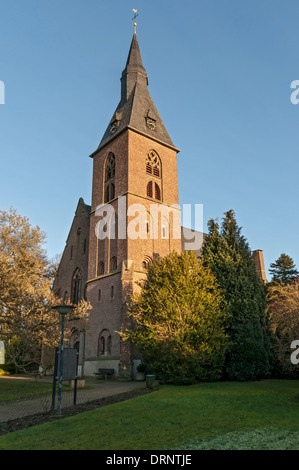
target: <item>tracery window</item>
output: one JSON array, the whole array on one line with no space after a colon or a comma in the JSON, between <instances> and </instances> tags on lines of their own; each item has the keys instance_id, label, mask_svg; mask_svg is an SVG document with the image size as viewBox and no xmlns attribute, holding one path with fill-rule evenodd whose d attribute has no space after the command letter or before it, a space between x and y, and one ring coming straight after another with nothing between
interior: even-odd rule
<instances>
[{"instance_id":1,"label":"tracery window","mask_svg":"<svg viewBox=\"0 0 299 470\"><path fill-rule=\"evenodd\" d=\"M157 153L153 150L151 150L148 154L146 160L146 173L151 174L154 176L161 178L161 162L159 157Z\"/></svg>"},{"instance_id":2,"label":"tracery window","mask_svg":"<svg viewBox=\"0 0 299 470\"><path fill-rule=\"evenodd\" d=\"M146 191L147 197L153 198L160 201L162 200L161 195L160 183L156 178L162 179L162 174L161 161L157 153L153 150L148 152L146 159L146 174L150 175L156 179L154 180L150 180L147 184Z\"/></svg>"},{"instance_id":3,"label":"tracery window","mask_svg":"<svg viewBox=\"0 0 299 470\"><path fill-rule=\"evenodd\" d=\"M110 152L106 163L105 176L105 181L107 181L114 177L115 175L115 157L113 153L111 152Z\"/></svg>"},{"instance_id":4,"label":"tracery window","mask_svg":"<svg viewBox=\"0 0 299 470\"><path fill-rule=\"evenodd\" d=\"M115 173L115 158L114 153L110 152L107 159L105 169L105 177L104 198L104 203L106 203L111 200L115 198L115 185L114 181Z\"/></svg>"}]
</instances>

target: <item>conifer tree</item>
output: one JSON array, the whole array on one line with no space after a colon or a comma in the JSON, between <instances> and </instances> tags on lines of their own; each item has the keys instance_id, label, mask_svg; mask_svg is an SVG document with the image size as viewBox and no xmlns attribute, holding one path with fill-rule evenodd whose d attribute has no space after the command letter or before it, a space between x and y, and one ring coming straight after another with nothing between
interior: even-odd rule
<instances>
[{"instance_id":1,"label":"conifer tree","mask_svg":"<svg viewBox=\"0 0 299 470\"><path fill-rule=\"evenodd\" d=\"M283 252L275 262L270 264L270 268L269 271L272 275L272 282L280 282L284 285L289 284L293 279L299 275L299 273L296 268L295 264L292 258L284 253Z\"/></svg>"},{"instance_id":2,"label":"conifer tree","mask_svg":"<svg viewBox=\"0 0 299 470\"><path fill-rule=\"evenodd\" d=\"M225 213L220 228L218 222L212 219L208 223L209 233L203 248L203 256L204 264L210 268L217 280L227 303L230 320L229 326L227 331L231 342L227 353L224 372L226 378L234 380L251 380L267 376L270 370L269 353L269 341L266 330L266 300L265 287L257 274L249 246L236 222L234 211L231 210Z\"/></svg>"},{"instance_id":3,"label":"conifer tree","mask_svg":"<svg viewBox=\"0 0 299 470\"><path fill-rule=\"evenodd\" d=\"M202 261L198 262L193 252L185 252L180 255L174 252L167 256L159 259L149 266L147 278L141 287L140 293L131 299L129 312L134 324L135 328L121 333L122 339L131 341L143 355L143 359L152 371L156 373L158 378L166 383L189 384L204 380L217 380L221 375L227 344L227 338L225 331L226 311L224 305L224 301L214 276L209 269L204 267Z\"/></svg>"}]
</instances>

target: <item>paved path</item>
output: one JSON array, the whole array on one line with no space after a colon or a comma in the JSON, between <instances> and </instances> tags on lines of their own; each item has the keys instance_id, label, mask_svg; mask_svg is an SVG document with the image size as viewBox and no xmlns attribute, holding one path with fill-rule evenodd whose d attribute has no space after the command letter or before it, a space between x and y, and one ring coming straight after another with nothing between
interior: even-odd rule
<instances>
[{"instance_id":1,"label":"paved path","mask_svg":"<svg viewBox=\"0 0 299 470\"><path fill-rule=\"evenodd\" d=\"M105 381L91 378L87 378L85 388L77 388L77 405L102 398L111 396L138 389L145 389L145 382L122 382L110 380ZM0 423L44 412L50 411L52 406L52 393L31 399L24 399L2 403L0 401ZM73 391L69 391L62 394L62 409L73 405ZM10 377L0 377L0 388L2 381L9 380L36 381L31 377L17 376ZM52 383L52 378L37 379L38 382L45 382ZM56 404L57 402L57 394L56 396Z\"/></svg>"}]
</instances>

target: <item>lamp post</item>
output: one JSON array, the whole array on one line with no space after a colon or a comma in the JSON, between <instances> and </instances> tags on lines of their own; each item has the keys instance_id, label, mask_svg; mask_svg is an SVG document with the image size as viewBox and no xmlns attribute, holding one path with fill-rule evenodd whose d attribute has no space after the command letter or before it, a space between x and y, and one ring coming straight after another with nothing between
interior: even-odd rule
<instances>
[{"instance_id":1,"label":"lamp post","mask_svg":"<svg viewBox=\"0 0 299 470\"><path fill-rule=\"evenodd\" d=\"M64 323L65 315L66 315L71 312L74 308L74 306L62 304L56 306L52 307L60 314L62 319L61 328L61 339L60 344L59 361L59 365L58 369L59 373L58 388L58 393L57 410L58 414L61 414L62 391L63 371L63 360L64 338Z\"/></svg>"}]
</instances>

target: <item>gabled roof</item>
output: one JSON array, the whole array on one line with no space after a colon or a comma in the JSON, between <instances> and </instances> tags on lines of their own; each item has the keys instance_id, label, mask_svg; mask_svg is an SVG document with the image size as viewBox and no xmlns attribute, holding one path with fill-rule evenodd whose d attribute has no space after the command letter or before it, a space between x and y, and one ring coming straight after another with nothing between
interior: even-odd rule
<instances>
[{"instance_id":1,"label":"gabled roof","mask_svg":"<svg viewBox=\"0 0 299 470\"><path fill-rule=\"evenodd\" d=\"M79 198L79 199L75 213L76 216L79 210L85 210L88 216L90 215L91 210L91 206L86 204L85 203L82 197Z\"/></svg>"},{"instance_id":2,"label":"gabled roof","mask_svg":"<svg viewBox=\"0 0 299 470\"><path fill-rule=\"evenodd\" d=\"M121 99L112 117L100 143L97 151L107 144L127 128L134 130L152 139L162 143L178 151L174 145L170 137L155 105L148 90L148 80L146 71L143 66L136 31L134 33L125 68L122 73L121 82Z\"/></svg>"}]
</instances>

